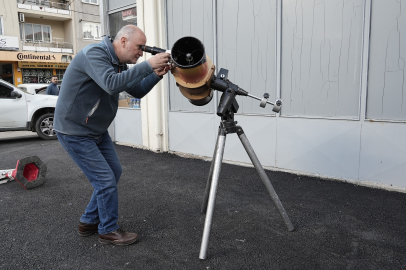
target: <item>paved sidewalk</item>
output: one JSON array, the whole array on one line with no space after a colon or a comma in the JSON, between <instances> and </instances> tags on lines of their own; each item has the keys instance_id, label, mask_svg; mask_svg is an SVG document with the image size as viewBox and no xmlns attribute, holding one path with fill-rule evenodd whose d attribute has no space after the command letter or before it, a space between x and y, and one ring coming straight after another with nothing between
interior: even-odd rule
<instances>
[{"instance_id":1,"label":"paved sidewalk","mask_svg":"<svg viewBox=\"0 0 406 270\"><path fill-rule=\"evenodd\" d=\"M123 174L119 184L119 225L126 230L137 232L140 236L140 243L123 247L103 245L97 241L97 235L81 238L77 233L77 224L92 192L90 184L57 141L47 141L34 137L0 140L0 169L15 168L16 160L36 154L48 167L45 185L26 191L15 181L0 185L0 269L214 269L406 269L406 194L358 186L352 184L296 175L282 172L266 171L296 230L289 233L254 168L223 164L219 184L207 260L198 260L205 216L200 213L210 162L185 158L166 153L161 154L119 145L115 146L123 167Z\"/></svg>"},{"instance_id":2,"label":"paved sidewalk","mask_svg":"<svg viewBox=\"0 0 406 270\"><path fill-rule=\"evenodd\" d=\"M10 140L10 139L14 140L14 139L33 138L37 138L39 137L37 133L36 132L28 131L9 131L7 132L0 132L0 141Z\"/></svg>"}]
</instances>

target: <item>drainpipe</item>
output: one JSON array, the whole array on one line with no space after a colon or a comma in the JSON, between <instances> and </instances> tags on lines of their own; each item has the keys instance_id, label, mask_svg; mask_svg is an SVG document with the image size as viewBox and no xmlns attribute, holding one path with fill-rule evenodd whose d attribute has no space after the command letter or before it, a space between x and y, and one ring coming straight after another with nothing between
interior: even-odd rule
<instances>
[{"instance_id":1,"label":"drainpipe","mask_svg":"<svg viewBox=\"0 0 406 270\"><path fill-rule=\"evenodd\" d=\"M109 35L108 30L108 17L107 12L108 6L108 1L106 0L100 0L99 3L99 9L101 29L101 36L105 35Z\"/></svg>"}]
</instances>

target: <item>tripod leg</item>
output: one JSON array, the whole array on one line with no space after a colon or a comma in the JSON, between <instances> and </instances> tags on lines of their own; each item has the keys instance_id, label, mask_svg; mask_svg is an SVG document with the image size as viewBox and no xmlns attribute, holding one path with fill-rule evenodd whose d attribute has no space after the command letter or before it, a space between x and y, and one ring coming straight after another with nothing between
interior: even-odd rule
<instances>
[{"instance_id":1,"label":"tripod leg","mask_svg":"<svg viewBox=\"0 0 406 270\"><path fill-rule=\"evenodd\" d=\"M266 173L258 159L242 128L238 126L237 129L237 133L246 151L250 158L260 177L267 189L285 224L287 227L288 231L293 231L294 227L290 220L271 183Z\"/></svg>"},{"instance_id":2,"label":"tripod leg","mask_svg":"<svg viewBox=\"0 0 406 270\"><path fill-rule=\"evenodd\" d=\"M215 199L217 190L219 175L220 175L221 165L223 157L226 137L224 129L220 129L215 154L216 152L215 160L213 168L210 192L209 195L207 210L205 221L200 252L199 257L201 259L206 259L207 254L207 250L210 233L214 208Z\"/></svg>"},{"instance_id":3,"label":"tripod leg","mask_svg":"<svg viewBox=\"0 0 406 270\"><path fill-rule=\"evenodd\" d=\"M211 164L211 166L207 182L204 196L204 200L201 209L201 213L204 214L206 213L209 196L210 189L211 185L211 182L213 174L214 165L216 160L217 152L217 148L219 141L221 130L221 128L219 128L218 137L217 135L216 145L214 151L213 158Z\"/></svg>"}]
</instances>

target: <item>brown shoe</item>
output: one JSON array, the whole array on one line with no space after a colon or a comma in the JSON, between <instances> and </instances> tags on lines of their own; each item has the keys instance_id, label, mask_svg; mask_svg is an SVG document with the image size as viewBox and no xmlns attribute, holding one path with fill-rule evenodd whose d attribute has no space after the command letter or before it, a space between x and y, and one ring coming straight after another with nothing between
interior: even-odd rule
<instances>
[{"instance_id":1,"label":"brown shoe","mask_svg":"<svg viewBox=\"0 0 406 270\"><path fill-rule=\"evenodd\" d=\"M124 245L130 245L138 241L138 235L135 233L126 232L120 228L115 231L111 233L102 235L99 235L99 242L103 244Z\"/></svg>"},{"instance_id":2,"label":"brown shoe","mask_svg":"<svg viewBox=\"0 0 406 270\"><path fill-rule=\"evenodd\" d=\"M84 237L89 236L93 234L98 233L98 223L96 224L88 224L80 222L78 227L78 231L79 235L83 236Z\"/></svg>"}]
</instances>

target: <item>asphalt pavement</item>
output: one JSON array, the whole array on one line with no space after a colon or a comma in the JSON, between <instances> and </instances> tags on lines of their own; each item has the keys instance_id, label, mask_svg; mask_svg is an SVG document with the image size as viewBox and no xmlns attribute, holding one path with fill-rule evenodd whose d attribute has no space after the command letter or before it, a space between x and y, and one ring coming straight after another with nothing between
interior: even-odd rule
<instances>
[{"instance_id":1,"label":"asphalt pavement","mask_svg":"<svg viewBox=\"0 0 406 270\"><path fill-rule=\"evenodd\" d=\"M199 260L199 254L205 217L200 211L210 166L208 161L183 157L168 153L158 153L116 144L116 149L124 170L119 185L119 225L124 229L140 234L140 242L130 246L116 246L99 244L97 235L82 237L76 232L79 219L92 193L92 186L56 140L50 141L43 140L36 136L7 137L0 138L0 170L14 168L18 159L37 155L48 167L45 184L27 191L15 181L0 185L0 269L207 269L406 269L406 193L364 187L348 183L267 170L267 174L295 228L294 232L289 232L254 168L223 163L220 178L206 260Z\"/></svg>"}]
</instances>

